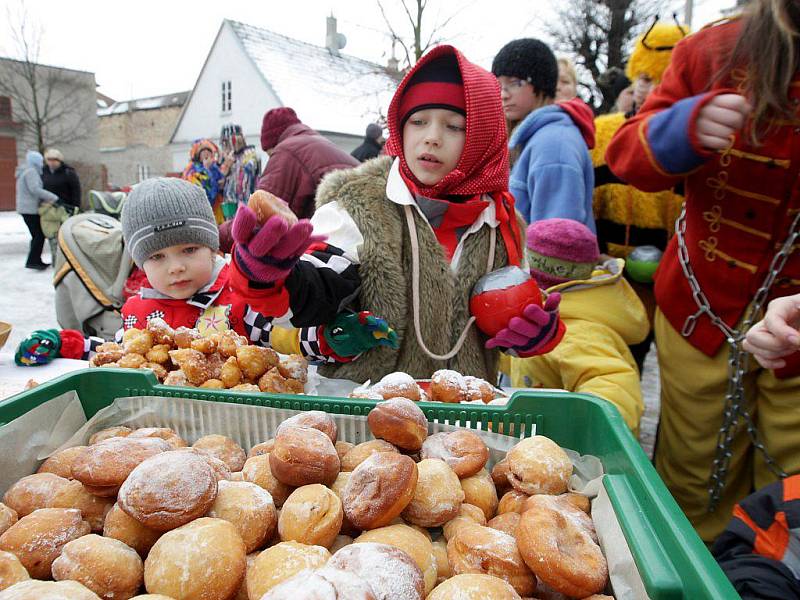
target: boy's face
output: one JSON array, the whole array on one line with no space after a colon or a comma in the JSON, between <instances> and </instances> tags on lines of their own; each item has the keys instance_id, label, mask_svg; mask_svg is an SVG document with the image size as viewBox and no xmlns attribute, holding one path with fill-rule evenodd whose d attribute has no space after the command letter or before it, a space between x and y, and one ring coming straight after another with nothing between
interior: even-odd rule
<instances>
[{"instance_id":1,"label":"boy's face","mask_svg":"<svg viewBox=\"0 0 800 600\"><path fill-rule=\"evenodd\" d=\"M528 82L515 77L505 76L496 77L501 87L501 99L504 112L506 119L513 122L520 121L540 105L540 99L534 92L533 86Z\"/></svg>"},{"instance_id":2,"label":"boy's face","mask_svg":"<svg viewBox=\"0 0 800 600\"><path fill-rule=\"evenodd\" d=\"M414 112L403 125L403 152L406 162L414 175L424 186L433 186L441 180L457 166L465 144L466 126L465 117L453 111L441 108L432 108Z\"/></svg>"},{"instance_id":3,"label":"boy's face","mask_svg":"<svg viewBox=\"0 0 800 600\"><path fill-rule=\"evenodd\" d=\"M143 263L142 267L149 281L153 288L165 295L175 299L187 299L209 283L213 272L213 254L210 248L196 244L184 244L167 247L153 254Z\"/></svg>"}]
</instances>

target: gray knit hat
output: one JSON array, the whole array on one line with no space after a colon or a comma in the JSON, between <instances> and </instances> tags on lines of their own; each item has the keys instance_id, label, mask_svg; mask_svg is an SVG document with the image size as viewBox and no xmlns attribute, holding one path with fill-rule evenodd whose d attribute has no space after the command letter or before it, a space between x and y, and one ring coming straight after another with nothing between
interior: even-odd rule
<instances>
[{"instance_id":1,"label":"gray knit hat","mask_svg":"<svg viewBox=\"0 0 800 600\"><path fill-rule=\"evenodd\" d=\"M217 251L219 246L219 233L210 204L202 188L183 180L174 178L153 178L136 185L126 200L122 210L121 221L124 240L129 253L135 262L140 267L151 255L169 246L195 243Z\"/></svg>"}]
</instances>

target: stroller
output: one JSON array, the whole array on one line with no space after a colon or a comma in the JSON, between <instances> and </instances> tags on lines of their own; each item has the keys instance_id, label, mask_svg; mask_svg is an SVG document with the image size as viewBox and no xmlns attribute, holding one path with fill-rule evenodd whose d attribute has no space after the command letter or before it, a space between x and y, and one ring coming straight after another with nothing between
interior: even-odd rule
<instances>
[{"instance_id":1,"label":"stroller","mask_svg":"<svg viewBox=\"0 0 800 600\"><path fill-rule=\"evenodd\" d=\"M106 192L108 191L89 190L89 201L90 211L100 214L107 215L119 219L121 214L122 208L127 197L127 192L122 191Z\"/></svg>"},{"instance_id":2,"label":"stroller","mask_svg":"<svg viewBox=\"0 0 800 600\"><path fill-rule=\"evenodd\" d=\"M61 225L58 235L58 247L54 261L55 266L54 285L56 292L56 315L60 326L65 329L77 329L87 336L94 336L113 341L116 332L123 326L120 310L126 298L126 283L132 271L133 263L124 247L121 224L117 219L105 214L84 213L69 218Z\"/></svg>"}]
</instances>

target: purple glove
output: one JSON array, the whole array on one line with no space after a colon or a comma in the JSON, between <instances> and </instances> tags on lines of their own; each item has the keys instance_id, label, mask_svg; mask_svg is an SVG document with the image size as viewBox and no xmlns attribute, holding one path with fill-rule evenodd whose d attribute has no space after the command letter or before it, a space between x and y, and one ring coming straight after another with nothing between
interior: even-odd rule
<instances>
[{"instance_id":1,"label":"purple glove","mask_svg":"<svg viewBox=\"0 0 800 600\"><path fill-rule=\"evenodd\" d=\"M565 331L565 327L558 314L558 306L560 302L560 294L552 293L547 298L543 307L533 303L526 306L521 316L511 317L507 327L503 329L485 343L487 349L497 348L512 356L527 357L546 353L553 349L561 340Z\"/></svg>"},{"instance_id":2,"label":"purple glove","mask_svg":"<svg viewBox=\"0 0 800 600\"><path fill-rule=\"evenodd\" d=\"M246 276L252 281L263 283L271 283L286 277L300 258L311 245L323 241L326 237L313 235L313 226L309 220L303 219L290 227L286 220L278 215L271 216L261 227L253 210L246 206L241 206L237 212L232 227L232 236L236 243L234 253L238 265Z\"/></svg>"}]
</instances>

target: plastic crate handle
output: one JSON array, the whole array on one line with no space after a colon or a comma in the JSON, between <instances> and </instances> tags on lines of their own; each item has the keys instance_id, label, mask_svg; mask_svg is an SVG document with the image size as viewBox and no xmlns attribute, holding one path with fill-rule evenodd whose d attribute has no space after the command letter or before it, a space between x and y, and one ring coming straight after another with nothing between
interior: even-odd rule
<instances>
[{"instance_id":1,"label":"plastic crate handle","mask_svg":"<svg viewBox=\"0 0 800 600\"><path fill-rule=\"evenodd\" d=\"M612 474L604 477L604 485L616 514L621 516L619 522L649 597L654 600L684 599L683 583L669 556L652 527L638 499L631 488L626 476Z\"/></svg>"}]
</instances>

